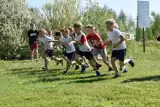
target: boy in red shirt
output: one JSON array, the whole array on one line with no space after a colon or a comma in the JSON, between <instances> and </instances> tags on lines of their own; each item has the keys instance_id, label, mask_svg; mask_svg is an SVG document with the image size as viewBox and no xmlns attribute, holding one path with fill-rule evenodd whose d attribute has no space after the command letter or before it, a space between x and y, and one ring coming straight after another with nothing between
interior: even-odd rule
<instances>
[{"instance_id":1,"label":"boy in red shirt","mask_svg":"<svg viewBox=\"0 0 160 107\"><path fill-rule=\"evenodd\" d=\"M100 54L102 58L104 63L109 67L109 70L107 71L112 71L113 69L110 64L107 60L107 53L105 44L104 44L102 39L100 35L96 32L95 33L95 29L94 26L90 25L87 25L86 27L87 39L91 47L92 45L93 49L93 52L92 52L94 56L98 56Z\"/></svg>"},{"instance_id":2,"label":"boy in red shirt","mask_svg":"<svg viewBox=\"0 0 160 107\"><path fill-rule=\"evenodd\" d=\"M89 60L90 64L94 69L96 73L96 74L99 78L101 75L97 68L96 63L92 54L92 50L89 44L85 35L82 31L82 24L80 23L75 23L74 25L75 37L75 41L78 45L79 46L79 50L78 54L82 57L84 56L85 58ZM83 67L85 68L88 66Z\"/></svg>"}]
</instances>

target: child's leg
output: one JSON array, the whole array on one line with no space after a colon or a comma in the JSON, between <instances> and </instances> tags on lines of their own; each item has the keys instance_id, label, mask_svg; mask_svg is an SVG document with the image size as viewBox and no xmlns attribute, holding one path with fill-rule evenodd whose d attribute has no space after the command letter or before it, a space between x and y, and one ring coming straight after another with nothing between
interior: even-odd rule
<instances>
[{"instance_id":1,"label":"child's leg","mask_svg":"<svg viewBox=\"0 0 160 107\"><path fill-rule=\"evenodd\" d=\"M85 57L83 55L82 59L87 66L89 67L89 65Z\"/></svg>"},{"instance_id":2,"label":"child's leg","mask_svg":"<svg viewBox=\"0 0 160 107\"><path fill-rule=\"evenodd\" d=\"M83 62L79 60L79 59L78 55L75 55L75 60L78 64L82 66L81 71L82 74L86 69L88 67L85 63L84 65ZM79 67L78 66L78 68L79 68Z\"/></svg>"},{"instance_id":3,"label":"child's leg","mask_svg":"<svg viewBox=\"0 0 160 107\"><path fill-rule=\"evenodd\" d=\"M32 46L30 46L30 51L29 49L31 61L32 60L34 59L34 52Z\"/></svg>"},{"instance_id":4,"label":"child's leg","mask_svg":"<svg viewBox=\"0 0 160 107\"><path fill-rule=\"evenodd\" d=\"M66 69L64 73L67 73L71 66L72 61L68 60L66 65Z\"/></svg>"},{"instance_id":5,"label":"child's leg","mask_svg":"<svg viewBox=\"0 0 160 107\"><path fill-rule=\"evenodd\" d=\"M48 70L48 64L49 62L47 56L45 56L44 59L44 66L45 68L43 69Z\"/></svg>"},{"instance_id":6,"label":"child's leg","mask_svg":"<svg viewBox=\"0 0 160 107\"><path fill-rule=\"evenodd\" d=\"M97 65L94 59L90 59L92 60L89 60L90 64L94 69L96 73L96 74L99 78L101 75L101 74L98 70L96 65Z\"/></svg>"},{"instance_id":7,"label":"child's leg","mask_svg":"<svg viewBox=\"0 0 160 107\"><path fill-rule=\"evenodd\" d=\"M104 50L100 50L99 52L103 60L104 64L106 64L108 67L110 72L112 70L112 66L111 65L107 59L107 53L105 49Z\"/></svg>"},{"instance_id":8,"label":"child's leg","mask_svg":"<svg viewBox=\"0 0 160 107\"><path fill-rule=\"evenodd\" d=\"M116 65L116 61L117 59L118 58L115 57L111 58L111 60L112 66L115 71L115 73L118 73L119 72L117 66Z\"/></svg>"},{"instance_id":9,"label":"child's leg","mask_svg":"<svg viewBox=\"0 0 160 107\"><path fill-rule=\"evenodd\" d=\"M90 64L94 69L96 72L98 70L96 66L96 63L94 59L90 60L89 61Z\"/></svg>"},{"instance_id":10,"label":"child's leg","mask_svg":"<svg viewBox=\"0 0 160 107\"><path fill-rule=\"evenodd\" d=\"M38 60L39 56L39 54L38 49L34 49L34 55L36 60Z\"/></svg>"},{"instance_id":11,"label":"child's leg","mask_svg":"<svg viewBox=\"0 0 160 107\"><path fill-rule=\"evenodd\" d=\"M75 57L75 61L80 65L84 65L82 61L79 60L79 57L76 53Z\"/></svg>"},{"instance_id":12,"label":"child's leg","mask_svg":"<svg viewBox=\"0 0 160 107\"><path fill-rule=\"evenodd\" d=\"M120 64L119 62L120 66L120 70L124 72L128 72L128 71L125 67L125 65L129 63L132 67L134 67L134 63L132 59L127 59L125 60L126 53L126 49L122 50L121 49L119 54L120 56L119 55Z\"/></svg>"}]
</instances>

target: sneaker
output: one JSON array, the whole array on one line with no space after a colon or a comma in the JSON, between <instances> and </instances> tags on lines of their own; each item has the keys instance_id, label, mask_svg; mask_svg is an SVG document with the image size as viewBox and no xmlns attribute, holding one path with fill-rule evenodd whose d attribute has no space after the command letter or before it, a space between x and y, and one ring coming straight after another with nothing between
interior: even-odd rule
<instances>
[{"instance_id":1,"label":"sneaker","mask_svg":"<svg viewBox=\"0 0 160 107\"><path fill-rule=\"evenodd\" d=\"M120 74L118 73L117 72L113 78L117 78L120 77Z\"/></svg>"},{"instance_id":2,"label":"sneaker","mask_svg":"<svg viewBox=\"0 0 160 107\"><path fill-rule=\"evenodd\" d=\"M125 69L124 68L123 73L128 73L128 71L129 70Z\"/></svg>"},{"instance_id":3,"label":"sneaker","mask_svg":"<svg viewBox=\"0 0 160 107\"><path fill-rule=\"evenodd\" d=\"M81 73L84 73L85 69L86 71L87 65L83 65L81 71Z\"/></svg>"},{"instance_id":4,"label":"sneaker","mask_svg":"<svg viewBox=\"0 0 160 107\"><path fill-rule=\"evenodd\" d=\"M110 66L108 70L109 72L115 70L112 68Z\"/></svg>"},{"instance_id":5,"label":"sneaker","mask_svg":"<svg viewBox=\"0 0 160 107\"><path fill-rule=\"evenodd\" d=\"M135 65L134 61L131 59L129 62L129 63L131 66L132 67L136 66Z\"/></svg>"},{"instance_id":6,"label":"sneaker","mask_svg":"<svg viewBox=\"0 0 160 107\"><path fill-rule=\"evenodd\" d=\"M75 71L79 69L79 66L77 65L76 64Z\"/></svg>"},{"instance_id":7,"label":"sneaker","mask_svg":"<svg viewBox=\"0 0 160 107\"><path fill-rule=\"evenodd\" d=\"M96 71L97 78L98 77L102 76L100 75L102 74L98 71Z\"/></svg>"},{"instance_id":8,"label":"sneaker","mask_svg":"<svg viewBox=\"0 0 160 107\"><path fill-rule=\"evenodd\" d=\"M96 66L99 71L100 67L102 67L102 65L97 63Z\"/></svg>"}]
</instances>

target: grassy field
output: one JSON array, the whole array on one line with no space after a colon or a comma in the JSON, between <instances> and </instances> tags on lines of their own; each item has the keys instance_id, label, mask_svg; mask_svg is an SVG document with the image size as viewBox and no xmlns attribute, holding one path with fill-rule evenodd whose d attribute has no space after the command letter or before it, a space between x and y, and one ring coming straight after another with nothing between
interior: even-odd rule
<instances>
[{"instance_id":1,"label":"grassy field","mask_svg":"<svg viewBox=\"0 0 160 107\"><path fill-rule=\"evenodd\" d=\"M63 70L64 72L64 67L60 66L55 66L53 62L49 64L50 70L48 73L41 71L43 61L37 62L39 63L28 61L0 61L0 107L160 107L160 44L152 42L147 44L147 50L146 54L142 53L142 48L140 44L136 42L135 51L129 52L135 60L136 64L135 68L133 69L127 66L130 72L126 74L122 74L122 77L116 79L112 79L113 75L113 71L112 73L107 72L107 67L103 66L101 70L102 76L100 80L98 80L94 72L89 68L85 74L80 74L79 71L73 71L72 69L68 75L62 75Z\"/></svg>"}]
</instances>

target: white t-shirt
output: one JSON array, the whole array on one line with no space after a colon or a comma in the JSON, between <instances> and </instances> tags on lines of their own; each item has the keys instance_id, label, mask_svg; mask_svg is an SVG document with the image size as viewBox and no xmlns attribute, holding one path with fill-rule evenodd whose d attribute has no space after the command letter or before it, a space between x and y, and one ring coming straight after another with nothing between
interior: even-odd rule
<instances>
[{"instance_id":1,"label":"white t-shirt","mask_svg":"<svg viewBox=\"0 0 160 107\"><path fill-rule=\"evenodd\" d=\"M114 31L109 31L108 34L108 38L110 42L111 40L113 45L119 42L120 42L120 36L123 36L123 34L121 33L122 32L117 29L112 30ZM119 50L126 49L126 43L124 40L123 43L118 46L120 47L114 48L112 49L114 50Z\"/></svg>"},{"instance_id":2,"label":"white t-shirt","mask_svg":"<svg viewBox=\"0 0 160 107\"><path fill-rule=\"evenodd\" d=\"M53 42L49 42L49 41L53 41L54 39L54 38L47 36L43 36L45 37L41 37L40 36L39 41L44 44L44 50L53 50Z\"/></svg>"},{"instance_id":3,"label":"white t-shirt","mask_svg":"<svg viewBox=\"0 0 160 107\"><path fill-rule=\"evenodd\" d=\"M76 50L73 43L69 44L71 45L65 45L66 53L71 53L76 51ZM68 43L72 42L72 39L69 35L68 37L64 37L59 40L63 43Z\"/></svg>"},{"instance_id":4,"label":"white t-shirt","mask_svg":"<svg viewBox=\"0 0 160 107\"><path fill-rule=\"evenodd\" d=\"M78 34L75 34L75 38L78 42L82 42L81 41L83 35L85 38L86 39L84 44L79 44L79 50L83 52L86 52L91 51L91 48L84 33L82 31L81 34L77 35Z\"/></svg>"}]
</instances>

